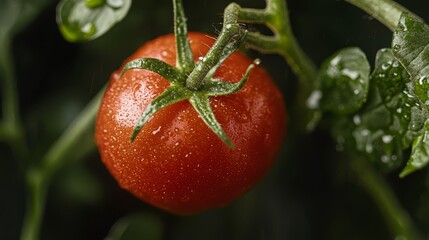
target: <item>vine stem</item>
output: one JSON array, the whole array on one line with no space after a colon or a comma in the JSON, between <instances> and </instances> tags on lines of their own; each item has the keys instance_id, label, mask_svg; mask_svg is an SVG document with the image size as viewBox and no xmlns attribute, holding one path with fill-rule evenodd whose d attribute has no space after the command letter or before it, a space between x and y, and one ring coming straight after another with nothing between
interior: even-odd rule
<instances>
[{"instance_id":1,"label":"vine stem","mask_svg":"<svg viewBox=\"0 0 429 240\"><path fill-rule=\"evenodd\" d=\"M390 0L344 0L350 3L365 11L369 14L375 18L387 27L392 31L394 31L399 21L402 12L406 12L414 17L419 18L418 16L406 9L406 8L395 2Z\"/></svg>"},{"instance_id":2,"label":"vine stem","mask_svg":"<svg viewBox=\"0 0 429 240\"><path fill-rule=\"evenodd\" d=\"M379 176L369 164L366 159L361 159L353 157L349 157L351 170L354 172L354 177L358 179L358 184L371 196L378 207L391 231L394 235L394 239L416 240L421 239L414 227L409 216L401 207L394 194L388 185L381 176Z\"/></svg>"},{"instance_id":3,"label":"vine stem","mask_svg":"<svg viewBox=\"0 0 429 240\"><path fill-rule=\"evenodd\" d=\"M317 77L317 69L313 62L304 52L293 34L289 18L286 1L284 0L268 0L266 8L262 10L241 8L239 12L239 21L251 23L262 23L267 25L273 32L275 36L266 36L256 32L249 32L246 41L250 47L264 53L277 53L283 56L291 68L295 75L299 77L305 88L311 88Z\"/></svg>"},{"instance_id":4,"label":"vine stem","mask_svg":"<svg viewBox=\"0 0 429 240\"><path fill-rule=\"evenodd\" d=\"M0 36L0 53L0 79L2 102L3 118L0 122L0 138L8 142L14 153L22 161L23 161L26 150L24 139L22 126L19 111L19 103L17 93L14 71L13 59L11 51L11 40L6 36Z\"/></svg>"},{"instance_id":5,"label":"vine stem","mask_svg":"<svg viewBox=\"0 0 429 240\"><path fill-rule=\"evenodd\" d=\"M72 158L77 159L93 150L96 147L92 140L92 136L87 136L88 134L92 135L95 120L104 91L104 87L93 99L57 141L51 147L44 157L40 168L30 169L27 172L27 207L23 227L21 233L21 240L35 240L39 239L39 233L46 201L46 196L51 178L59 168ZM88 137L92 141L84 142Z\"/></svg>"}]
</instances>

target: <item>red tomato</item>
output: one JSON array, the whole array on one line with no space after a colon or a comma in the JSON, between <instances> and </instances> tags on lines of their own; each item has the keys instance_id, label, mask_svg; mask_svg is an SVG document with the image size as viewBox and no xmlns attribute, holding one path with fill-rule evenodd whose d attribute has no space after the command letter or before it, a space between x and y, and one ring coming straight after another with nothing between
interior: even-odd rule
<instances>
[{"instance_id":1,"label":"red tomato","mask_svg":"<svg viewBox=\"0 0 429 240\"><path fill-rule=\"evenodd\" d=\"M256 66L242 90L231 95L210 98L214 114L227 135L235 145L234 149L229 148L203 121L188 101L183 101L169 106L157 112L142 129L132 144L130 139L134 126L150 102L168 87L169 83L157 74L146 70L130 70L119 78L119 70L113 73L100 108L96 125L96 141L104 164L120 185L142 200L170 212L178 214L192 214L212 208L224 206L243 194L265 174L272 164L278 151L284 135L286 122L284 101L280 92L264 69ZM174 35L165 35L145 44L124 62L144 57L158 58L174 66L176 62ZM239 82L252 60L239 53L233 53L215 73L215 78L234 83ZM190 33L189 37L193 53L196 61L205 55L214 42L213 38L201 33Z\"/></svg>"}]
</instances>

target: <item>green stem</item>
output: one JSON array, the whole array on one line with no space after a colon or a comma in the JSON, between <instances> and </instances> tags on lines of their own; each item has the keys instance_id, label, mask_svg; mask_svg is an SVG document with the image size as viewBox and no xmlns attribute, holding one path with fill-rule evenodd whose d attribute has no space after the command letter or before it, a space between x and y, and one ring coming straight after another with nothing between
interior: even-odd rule
<instances>
[{"instance_id":1,"label":"green stem","mask_svg":"<svg viewBox=\"0 0 429 240\"><path fill-rule=\"evenodd\" d=\"M27 172L27 189L28 193L27 206L23 227L21 233L21 240L35 240L39 239L39 233L46 201L46 196L50 180L54 173L71 158L77 159L93 150L95 146L92 139L94 124L95 120L104 90L104 87L94 98L80 114L76 119L57 141L52 146L43 159L41 167L37 169L29 169ZM86 139L91 141L85 142Z\"/></svg>"},{"instance_id":2,"label":"green stem","mask_svg":"<svg viewBox=\"0 0 429 240\"><path fill-rule=\"evenodd\" d=\"M174 30L176 42L176 46L177 58L176 62L177 68L186 72L190 71L194 66L194 61L192 52L188 38L186 19L184 11L183 4L181 0L173 0L174 12L175 18L174 25Z\"/></svg>"},{"instance_id":3,"label":"green stem","mask_svg":"<svg viewBox=\"0 0 429 240\"><path fill-rule=\"evenodd\" d=\"M92 139L93 131L94 133L95 121L101 100L104 93L104 87L92 100L63 134L52 146L44 157L42 168L45 175L50 176L55 172L71 158L75 158L76 159L86 154L94 149L95 145ZM87 136L91 140L86 142L85 141Z\"/></svg>"},{"instance_id":4,"label":"green stem","mask_svg":"<svg viewBox=\"0 0 429 240\"><path fill-rule=\"evenodd\" d=\"M10 39L6 36L1 36L0 43L1 43L0 48L0 78L2 102L3 116L3 120L1 124L4 136L8 140L12 143L17 142L23 141L22 130L21 122L19 114L19 105L18 101L16 85L14 73L13 61L11 43Z\"/></svg>"},{"instance_id":5,"label":"green stem","mask_svg":"<svg viewBox=\"0 0 429 240\"><path fill-rule=\"evenodd\" d=\"M36 170L29 170L27 173L27 202L26 213L24 217L24 222L23 227L21 233L21 240L35 240L39 239L39 234L44 211L45 205L47 186L47 182L45 178L41 172Z\"/></svg>"},{"instance_id":6,"label":"green stem","mask_svg":"<svg viewBox=\"0 0 429 240\"><path fill-rule=\"evenodd\" d=\"M399 239L416 240L421 239L413 225L411 220L407 212L403 210L390 188L383 178L377 174L369 163L364 159L350 157L350 166L355 176L359 181L359 183L374 200L382 214L395 239Z\"/></svg>"},{"instance_id":7,"label":"green stem","mask_svg":"<svg viewBox=\"0 0 429 240\"><path fill-rule=\"evenodd\" d=\"M251 23L262 23L267 25L273 32L275 36L266 36L256 32L249 33L246 41L249 47L251 47L263 53L277 53L283 56L290 66L295 75L298 76L302 83L308 85L312 86L317 77L317 68L304 52L300 46L293 33L291 27L286 2L283 0L268 0L266 8L263 10L240 8L239 13L239 21Z\"/></svg>"},{"instance_id":8,"label":"green stem","mask_svg":"<svg viewBox=\"0 0 429 240\"><path fill-rule=\"evenodd\" d=\"M186 86L191 89L195 90L199 89L203 81L208 74L211 69L218 64L222 56L227 45L232 42L234 38L239 38L243 36L244 30L239 26L237 22L237 16L238 12L236 5L229 5L225 11L223 27L219 36L204 58L198 62L196 66L188 77L186 81Z\"/></svg>"},{"instance_id":9,"label":"green stem","mask_svg":"<svg viewBox=\"0 0 429 240\"><path fill-rule=\"evenodd\" d=\"M389 0L345 0L348 2L362 9L382 23L392 31L394 31L399 21L402 12L406 12L418 18L417 16L399 4L393 1Z\"/></svg>"}]
</instances>

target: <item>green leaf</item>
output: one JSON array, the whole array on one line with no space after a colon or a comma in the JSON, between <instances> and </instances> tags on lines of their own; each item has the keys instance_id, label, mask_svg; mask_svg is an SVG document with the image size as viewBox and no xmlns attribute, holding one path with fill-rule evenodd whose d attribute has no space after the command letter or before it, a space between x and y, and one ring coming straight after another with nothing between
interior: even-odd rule
<instances>
[{"instance_id":1,"label":"green leaf","mask_svg":"<svg viewBox=\"0 0 429 240\"><path fill-rule=\"evenodd\" d=\"M180 101L190 98L191 93L181 86L172 85L168 88L161 94L157 97L149 104L136 125L135 126L131 137L131 141L134 141L140 131L143 127L156 112L163 108Z\"/></svg>"},{"instance_id":2,"label":"green leaf","mask_svg":"<svg viewBox=\"0 0 429 240\"><path fill-rule=\"evenodd\" d=\"M175 83L178 82L183 81L187 78L178 69L158 59L152 58L143 58L139 59L136 59L131 61L126 64L122 70L121 74L123 74L127 71L131 69L143 69L148 70L154 72L158 74L167 80L171 83Z\"/></svg>"},{"instance_id":3,"label":"green leaf","mask_svg":"<svg viewBox=\"0 0 429 240\"><path fill-rule=\"evenodd\" d=\"M131 5L131 0L107 0L102 3L98 3L99 6L95 7L87 2L86 0L61 0L57 8L57 22L64 37L71 42L92 40L102 35L125 17Z\"/></svg>"},{"instance_id":4,"label":"green leaf","mask_svg":"<svg viewBox=\"0 0 429 240\"><path fill-rule=\"evenodd\" d=\"M400 177L404 177L412 173L417 170L421 169L426 166L429 162L429 121L426 121L424 128L424 132L415 139L412 145L412 150L410 158L405 168L401 171L400 176Z\"/></svg>"},{"instance_id":5,"label":"green leaf","mask_svg":"<svg viewBox=\"0 0 429 240\"><path fill-rule=\"evenodd\" d=\"M194 67L195 63L194 62L193 55L188 38L188 34L186 21L186 17L184 11L183 4L181 0L173 0L174 14L175 19L174 24L175 24L174 29L175 36L176 42L176 48L177 58L176 62L177 68L182 69L186 72L191 71Z\"/></svg>"},{"instance_id":6,"label":"green leaf","mask_svg":"<svg viewBox=\"0 0 429 240\"><path fill-rule=\"evenodd\" d=\"M325 61L322 65L319 74L319 78L321 98L319 103L322 110L340 114L345 114L354 112L362 106L366 99L369 83L370 67L365 55L359 48L346 48L339 51Z\"/></svg>"},{"instance_id":7,"label":"green leaf","mask_svg":"<svg viewBox=\"0 0 429 240\"><path fill-rule=\"evenodd\" d=\"M139 213L137 214L128 215L120 219L113 225L108 234L105 240L130 240L134 239L155 240L162 240L163 236L164 228L161 220L158 216L144 213Z\"/></svg>"},{"instance_id":8,"label":"green leaf","mask_svg":"<svg viewBox=\"0 0 429 240\"><path fill-rule=\"evenodd\" d=\"M410 75L412 81L413 89L422 102L427 105L428 97L427 93L429 89L429 28L424 22L406 13L403 13L396 29L394 35L392 42L392 49L393 47L395 57L400 61Z\"/></svg>"},{"instance_id":9,"label":"green leaf","mask_svg":"<svg viewBox=\"0 0 429 240\"><path fill-rule=\"evenodd\" d=\"M201 94L195 93L189 100L195 109L199 114L203 120L217 136L223 140L226 144L232 148L234 148L234 145L225 133L219 123L216 119L212 110L208 96L205 94L199 93Z\"/></svg>"},{"instance_id":10,"label":"green leaf","mask_svg":"<svg viewBox=\"0 0 429 240\"><path fill-rule=\"evenodd\" d=\"M202 91L206 92L208 96L219 96L232 94L238 91L244 86L248 79L249 75L251 71L255 66L256 63L256 65L260 63L260 59L256 59L253 64L250 64L247 69L242 79L238 82L234 84L233 84L223 81L215 79L211 79L207 80L206 81L202 87Z\"/></svg>"},{"instance_id":11,"label":"green leaf","mask_svg":"<svg viewBox=\"0 0 429 240\"><path fill-rule=\"evenodd\" d=\"M375 69L371 76L371 82L367 101L362 108L357 113L337 118L334 122L333 134L336 138L340 148L351 148L361 153L378 165L382 168L388 170L400 166L403 155L403 150L409 147L416 136L420 134L427 116L426 110L416 96L406 88L409 81L409 77L407 73L400 63L394 57L391 49L381 49L377 55Z\"/></svg>"}]
</instances>

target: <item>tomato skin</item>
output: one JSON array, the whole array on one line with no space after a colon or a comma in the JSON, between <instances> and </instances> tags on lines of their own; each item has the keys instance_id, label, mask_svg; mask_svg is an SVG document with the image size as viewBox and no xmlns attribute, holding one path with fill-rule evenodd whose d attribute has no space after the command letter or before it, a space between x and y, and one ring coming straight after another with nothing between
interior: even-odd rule
<instances>
[{"instance_id":1,"label":"tomato skin","mask_svg":"<svg viewBox=\"0 0 429 240\"><path fill-rule=\"evenodd\" d=\"M235 145L234 149L229 148L202 120L188 101L183 101L169 106L157 112L142 129L133 143L129 141L135 124L150 102L168 87L169 83L157 74L146 70L129 70L119 78L119 70L112 74L109 85L101 104L96 124L96 140L103 163L121 186L142 200L172 213L181 214L194 214L211 208L224 206L240 196L258 181L268 171L274 160L284 136L286 119L284 102L281 94L266 72L260 67L256 67L251 73L245 86L238 92L231 95L210 98L214 114L227 135ZM174 66L176 62L174 35L165 35L145 44L124 62L144 57L158 58ZM215 78L231 82L238 82L253 61L240 53L234 53L222 65L215 74ZM215 40L201 33L190 33L189 37L195 60L205 55Z\"/></svg>"}]
</instances>

